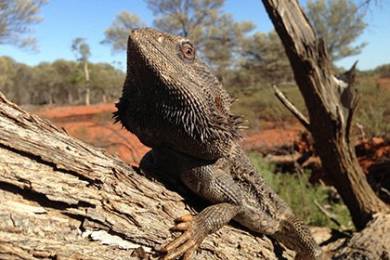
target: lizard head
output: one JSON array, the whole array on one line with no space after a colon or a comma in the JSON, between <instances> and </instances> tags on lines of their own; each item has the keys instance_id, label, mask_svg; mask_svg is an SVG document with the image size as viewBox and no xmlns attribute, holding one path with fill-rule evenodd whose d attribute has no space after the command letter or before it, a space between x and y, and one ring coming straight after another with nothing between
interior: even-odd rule
<instances>
[{"instance_id":1,"label":"lizard head","mask_svg":"<svg viewBox=\"0 0 390 260\"><path fill-rule=\"evenodd\" d=\"M198 57L196 48L192 42L187 38L157 31L149 28L133 30L129 36L128 41L128 69L127 73L135 77L143 77L144 82L145 73L153 76L156 83L153 87L166 87L170 89L182 90L186 90L194 95L197 91L200 95L203 90L211 90L216 87L220 86L220 83L213 73L208 68Z\"/></svg>"},{"instance_id":2,"label":"lizard head","mask_svg":"<svg viewBox=\"0 0 390 260\"><path fill-rule=\"evenodd\" d=\"M230 113L231 99L217 78L199 58L194 44L187 38L161 32L148 28L132 30L128 38L127 61L127 75L121 99L117 105L118 109L116 116L131 132L144 132L150 122L145 122L147 115L156 119L160 130L166 125L181 132L178 134L205 144L223 139L229 139L238 137L238 118ZM138 126L143 125L143 130L134 130L134 127L127 127L131 124ZM146 130L155 130L155 125ZM140 118L136 118L138 113Z\"/></svg>"}]
</instances>

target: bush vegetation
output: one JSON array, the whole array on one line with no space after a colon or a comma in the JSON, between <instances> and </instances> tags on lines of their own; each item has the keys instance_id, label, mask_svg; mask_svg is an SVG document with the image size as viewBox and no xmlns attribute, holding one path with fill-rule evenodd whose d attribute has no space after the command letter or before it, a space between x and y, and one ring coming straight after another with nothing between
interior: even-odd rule
<instances>
[{"instance_id":1,"label":"bush vegetation","mask_svg":"<svg viewBox=\"0 0 390 260\"><path fill-rule=\"evenodd\" d=\"M106 63L89 63L91 80L88 82L85 81L81 64L75 61L59 60L50 63L46 62L41 63L35 66L30 66L17 62L11 58L2 56L0 59L0 90L10 99L14 102L20 105L38 105L53 104L60 105L67 104L71 105L83 103L87 88L91 89L89 94L92 103L97 103L116 100L120 94L125 75L123 71L117 69L111 65Z\"/></svg>"},{"instance_id":2,"label":"bush vegetation","mask_svg":"<svg viewBox=\"0 0 390 260\"><path fill-rule=\"evenodd\" d=\"M282 199L288 203L295 213L309 225L351 230L353 227L349 212L345 205L342 202L335 194L334 190L321 184L311 185L308 181L309 173L307 172L302 174L296 173L274 173L274 166L264 161L258 153L251 153L250 158L260 173L275 192L279 194ZM319 209L316 203L320 205L330 214L335 217L341 226L337 226L334 222Z\"/></svg>"},{"instance_id":3,"label":"bush vegetation","mask_svg":"<svg viewBox=\"0 0 390 260\"><path fill-rule=\"evenodd\" d=\"M360 103L355 117L354 122L362 125L365 133L369 136L385 136L390 134L390 89L385 88L378 86L377 80L382 75L376 72L376 71L359 74L356 87L360 96ZM263 84L265 85L240 89L236 87L230 87L229 91L237 100L234 104L232 110L236 113L243 116L248 122L250 128L258 128L260 121L271 121L275 122L282 121L296 121L292 114L285 108L275 96L271 84ZM305 114L307 114L303 99L300 94L298 87L292 84L278 86L294 104ZM360 134L355 123L353 129L355 136ZM385 66L381 66L380 71Z\"/></svg>"}]
</instances>

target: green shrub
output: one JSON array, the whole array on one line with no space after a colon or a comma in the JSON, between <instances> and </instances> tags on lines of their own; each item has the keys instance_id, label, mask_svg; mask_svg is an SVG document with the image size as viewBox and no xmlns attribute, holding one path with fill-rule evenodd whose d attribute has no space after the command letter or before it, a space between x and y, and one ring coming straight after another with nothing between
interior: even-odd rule
<instances>
[{"instance_id":1,"label":"green shrub","mask_svg":"<svg viewBox=\"0 0 390 260\"><path fill-rule=\"evenodd\" d=\"M359 81L359 85L357 86L360 96L360 102L355 119L355 122L359 123L362 125L365 132L368 136L384 136L390 132L390 91L387 89L381 88L376 85L375 77L366 77Z\"/></svg>"},{"instance_id":2,"label":"green shrub","mask_svg":"<svg viewBox=\"0 0 390 260\"><path fill-rule=\"evenodd\" d=\"M342 228L352 229L353 228L349 213L345 205L338 201L335 202L331 197L332 189L321 184L313 185L308 182L309 173L300 174L296 173L292 174L284 173L273 173L274 168L271 164L267 163L256 153L251 153L250 158L258 170L265 180L282 199L288 203L295 213L298 216L305 221L308 225L323 226L334 228L340 228L327 217L315 204L315 201L324 208L331 214L335 216L337 220L341 223Z\"/></svg>"},{"instance_id":3,"label":"green shrub","mask_svg":"<svg viewBox=\"0 0 390 260\"><path fill-rule=\"evenodd\" d=\"M234 92L232 94L237 100L233 105L232 110L235 114L242 115L248 122L250 127L256 127L260 120L277 122L279 121L294 120L294 118L291 114L280 102L275 96L271 85L266 85L260 88L252 88ZM295 85L288 85L286 86L281 86L280 88L298 108L305 112L306 110L303 100L298 89Z\"/></svg>"}]
</instances>

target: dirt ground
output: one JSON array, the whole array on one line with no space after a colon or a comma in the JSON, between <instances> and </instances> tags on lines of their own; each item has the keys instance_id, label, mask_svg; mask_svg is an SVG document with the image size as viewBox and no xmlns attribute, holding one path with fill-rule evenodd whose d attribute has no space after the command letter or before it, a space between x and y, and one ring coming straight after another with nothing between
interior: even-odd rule
<instances>
[{"instance_id":1,"label":"dirt ground","mask_svg":"<svg viewBox=\"0 0 390 260\"><path fill-rule=\"evenodd\" d=\"M83 106L44 107L33 112L51 121L58 126L64 128L69 134L95 146L102 148L113 154L118 156L125 161L131 164L137 165L141 158L150 149L141 143L136 136L130 133L122 127L118 122L116 125L112 119L112 114L115 110L114 104L97 104L99 105Z\"/></svg>"},{"instance_id":2,"label":"dirt ground","mask_svg":"<svg viewBox=\"0 0 390 260\"><path fill-rule=\"evenodd\" d=\"M141 143L136 136L130 133L118 123L114 124L111 116L115 109L114 104L97 104L99 105L82 106L45 107L34 109L33 112L53 122L58 126L63 128L71 135L81 139L95 146L105 149L109 152L118 156L125 161L131 164L137 165L142 157L149 149ZM284 145L290 146L298 137L303 128L296 124L286 124L277 126L271 123L264 123L261 131L254 133L244 132L242 142L245 149L252 150L267 150Z\"/></svg>"},{"instance_id":3,"label":"dirt ground","mask_svg":"<svg viewBox=\"0 0 390 260\"><path fill-rule=\"evenodd\" d=\"M390 92L390 78L388 77L384 78L380 78L376 80L378 81L376 83L378 88L383 88L381 89L389 90Z\"/></svg>"}]
</instances>

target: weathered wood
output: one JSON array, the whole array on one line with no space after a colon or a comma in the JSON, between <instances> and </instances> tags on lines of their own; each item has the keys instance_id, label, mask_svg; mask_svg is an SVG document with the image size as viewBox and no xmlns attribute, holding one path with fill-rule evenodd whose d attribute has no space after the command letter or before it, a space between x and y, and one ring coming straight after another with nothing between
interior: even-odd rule
<instances>
[{"instance_id":1,"label":"weathered wood","mask_svg":"<svg viewBox=\"0 0 390 260\"><path fill-rule=\"evenodd\" d=\"M386 214L378 214L373 217L373 219L368 223L367 227L360 232L354 234L354 235L343 248L339 249L337 253L334 255L334 259L390 259L390 215Z\"/></svg>"},{"instance_id":2,"label":"weathered wood","mask_svg":"<svg viewBox=\"0 0 390 260\"><path fill-rule=\"evenodd\" d=\"M286 53L290 61L296 81L305 101L310 120L310 130L314 140L316 149L321 159L323 167L332 180L336 188L350 212L356 228L361 230L376 213L389 211L388 206L379 199L369 185L355 155L354 148L349 139L351 120L357 104L353 99L345 100L341 97L353 97L352 85L345 88L339 85L331 70L331 62L323 41L318 39L307 18L296 0L262 0L265 7L285 48Z\"/></svg>"},{"instance_id":3,"label":"weathered wood","mask_svg":"<svg viewBox=\"0 0 390 260\"><path fill-rule=\"evenodd\" d=\"M169 229L173 224L173 219L187 212L184 199L175 192L169 190L159 183L136 173L133 169L117 158L71 137L67 133L48 122L26 112L8 101L0 93L0 259L124 259L148 257L155 254L154 248L171 237ZM217 233L208 237L202 245L197 259L276 259L280 251L274 249L272 242L267 237L256 237L245 231L230 226L226 226ZM284 254L291 259L292 253L286 250Z\"/></svg>"}]
</instances>

